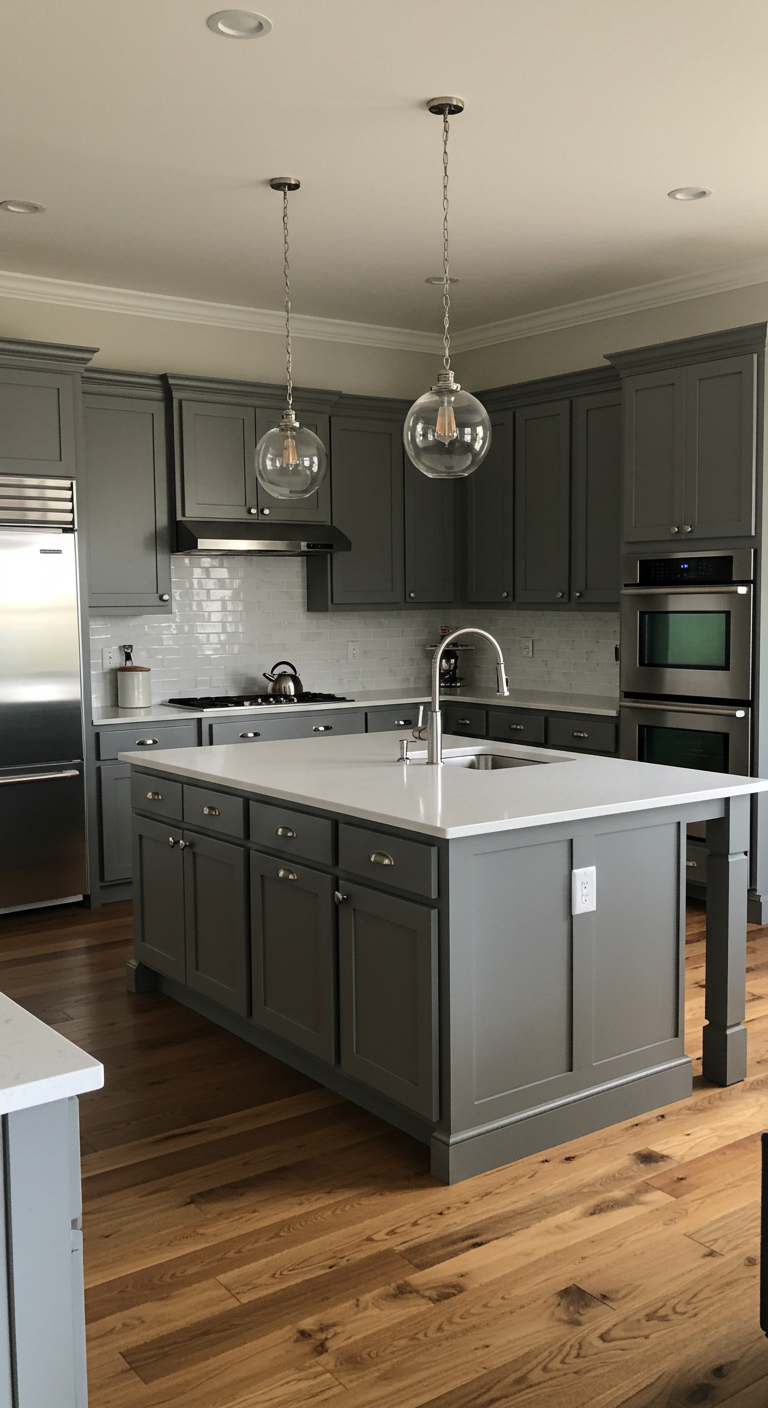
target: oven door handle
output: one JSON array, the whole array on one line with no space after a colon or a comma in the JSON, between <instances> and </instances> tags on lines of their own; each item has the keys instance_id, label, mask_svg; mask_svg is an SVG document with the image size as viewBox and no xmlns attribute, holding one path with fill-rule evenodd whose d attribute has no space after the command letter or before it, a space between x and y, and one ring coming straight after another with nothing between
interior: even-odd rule
<instances>
[{"instance_id":1,"label":"oven door handle","mask_svg":"<svg viewBox=\"0 0 768 1408\"><path fill-rule=\"evenodd\" d=\"M640 711L645 710L654 710L672 713L691 713L728 718L745 718L747 712L745 708L732 708L702 705L693 703L683 704L669 702L665 703L658 702L645 701L621 701L619 709Z\"/></svg>"},{"instance_id":2,"label":"oven door handle","mask_svg":"<svg viewBox=\"0 0 768 1408\"><path fill-rule=\"evenodd\" d=\"M705 594L711 595L730 594L748 595L752 585L708 584L703 583L695 585L641 586L626 586L621 589L621 596L645 595L660 595L669 596L684 595L699 596Z\"/></svg>"}]
</instances>

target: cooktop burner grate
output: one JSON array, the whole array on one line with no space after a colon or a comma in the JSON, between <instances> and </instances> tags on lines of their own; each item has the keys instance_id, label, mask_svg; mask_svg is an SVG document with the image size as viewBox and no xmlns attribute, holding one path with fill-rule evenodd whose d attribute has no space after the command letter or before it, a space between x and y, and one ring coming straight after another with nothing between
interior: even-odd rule
<instances>
[{"instance_id":1,"label":"cooktop burner grate","mask_svg":"<svg viewBox=\"0 0 768 1408\"><path fill-rule=\"evenodd\" d=\"M256 694L169 698L167 703L177 707L203 711L268 706L277 706L333 702L353 702L343 696L307 691L291 695Z\"/></svg>"}]
</instances>

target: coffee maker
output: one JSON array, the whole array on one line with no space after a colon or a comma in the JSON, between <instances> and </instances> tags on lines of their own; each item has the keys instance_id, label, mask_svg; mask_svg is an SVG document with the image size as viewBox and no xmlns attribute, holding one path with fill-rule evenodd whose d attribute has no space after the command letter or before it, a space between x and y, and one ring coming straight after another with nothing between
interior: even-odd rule
<instances>
[{"instance_id":1,"label":"coffee maker","mask_svg":"<svg viewBox=\"0 0 768 1408\"><path fill-rule=\"evenodd\" d=\"M458 673L459 663L459 655L457 650L449 646L443 653L440 662L440 683L441 689L459 687L463 682Z\"/></svg>"}]
</instances>

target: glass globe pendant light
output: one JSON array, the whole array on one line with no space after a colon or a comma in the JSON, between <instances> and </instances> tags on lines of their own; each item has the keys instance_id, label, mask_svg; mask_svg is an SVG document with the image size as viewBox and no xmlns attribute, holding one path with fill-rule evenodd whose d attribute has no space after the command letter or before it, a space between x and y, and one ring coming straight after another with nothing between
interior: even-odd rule
<instances>
[{"instance_id":1,"label":"glass globe pendant light","mask_svg":"<svg viewBox=\"0 0 768 1408\"><path fill-rule=\"evenodd\" d=\"M322 441L310 430L300 425L293 410L292 353L290 322L289 242L288 233L288 192L300 189L300 181L295 178L279 177L270 179L270 187L283 193L284 272L285 294L287 404L279 425L266 433L257 443L255 455L256 479L270 495L279 499L302 499L314 494L327 475L327 454Z\"/></svg>"},{"instance_id":2,"label":"glass globe pendant light","mask_svg":"<svg viewBox=\"0 0 768 1408\"><path fill-rule=\"evenodd\" d=\"M443 117L443 249L444 365L437 378L437 384L417 400L409 411L404 424L404 445L410 459L421 472L431 478L453 479L468 476L483 462L491 446L491 428L489 416L483 405L456 382L450 364L450 332L449 325L450 303L448 211L448 156L449 116L461 113L464 108L463 99L455 97L441 97L430 100L427 105L429 112Z\"/></svg>"}]
</instances>

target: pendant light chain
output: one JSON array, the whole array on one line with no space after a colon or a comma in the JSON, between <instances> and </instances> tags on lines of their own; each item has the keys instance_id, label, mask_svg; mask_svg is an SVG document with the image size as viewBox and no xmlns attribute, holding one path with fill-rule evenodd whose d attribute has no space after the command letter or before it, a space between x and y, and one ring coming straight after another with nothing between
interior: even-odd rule
<instances>
[{"instance_id":1,"label":"pendant light chain","mask_svg":"<svg viewBox=\"0 0 768 1408\"><path fill-rule=\"evenodd\" d=\"M291 306L290 295L289 268L288 198L288 190L286 185L283 189L283 219L284 253L285 307L286 329L286 369L287 391L287 410L292 411L292 351L290 321Z\"/></svg>"},{"instance_id":2,"label":"pendant light chain","mask_svg":"<svg viewBox=\"0 0 768 1408\"><path fill-rule=\"evenodd\" d=\"M448 153L449 121L447 108L443 114L443 285L444 325L444 367L446 371L450 371L450 339L449 320L450 308L449 275L449 244L448 221L449 202L448 189Z\"/></svg>"}]
</instances>

